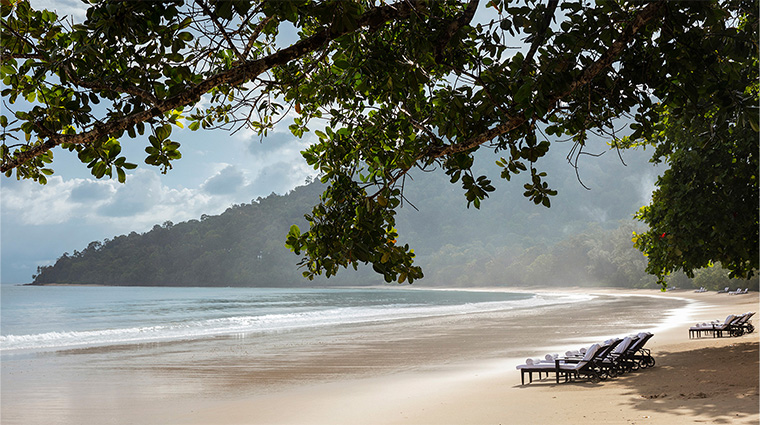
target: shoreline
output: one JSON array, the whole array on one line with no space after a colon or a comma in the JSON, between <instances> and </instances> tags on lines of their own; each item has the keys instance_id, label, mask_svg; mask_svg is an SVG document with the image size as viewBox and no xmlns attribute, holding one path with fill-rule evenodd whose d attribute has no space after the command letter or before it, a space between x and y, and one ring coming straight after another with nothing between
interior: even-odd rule
<instances>
[{"instance_id":1,"label":"shoreline","mask_svg":"<svg viewBox=\"0 0 760 425\"><path fill-rule=\"evenodd\" d=\"M688 327L699 321L721 319L729 314L757 311L758 293L739 296L681 291L637 290L598 288L524 288L524 292L547 293L571 293L678 298L688 300L683 316L666 318L672 325L657 332L648 345L657 361L656 367L594 384L581 381L558 385L551 379L522 386L515 366L524 360L515 358L468 364L446 365L370 377L306 385L271 394L247 396L195 405L185 413L166 422L175 425L196 425L212 423L221 425L256 424L413 424L534 424L547 423L570 424L600 423L611 424L655 424L659 425L709 423L757 424L760 419L758 403L758 332L739 337L688 339ZM464 288L474 290L505 290L513 292L515 288Z\"/></svg>"},{"instance_id":2,"label":"shoreline","mask_svg":"<svg viewBox=\"0 0 760 425\"><path fill-rule=\"evenodd\" d=\"M736 338L688 340L688 327L695 323L725 318L727 314L758 310L758 294L731 296L725 294L607 288L415 288L423 290L494 291L537 294L547 302L561 294L580 303L542 304L515 310L477 311L461 314L303 329L255 336L233 335L183 341L65 350L30 356L20 355L3 365L3 422L12 425L66 425L79 423L165 425L339 425L343 424L412 425L587 423L625 424L758 423L758 332ZM593 384L584 381L556 385L553 378L523 386L515 366L532 357L574 349L611 337L646 330L656 333L648 345L658 363L656 368Z\"/></svg>"}]
</instances>

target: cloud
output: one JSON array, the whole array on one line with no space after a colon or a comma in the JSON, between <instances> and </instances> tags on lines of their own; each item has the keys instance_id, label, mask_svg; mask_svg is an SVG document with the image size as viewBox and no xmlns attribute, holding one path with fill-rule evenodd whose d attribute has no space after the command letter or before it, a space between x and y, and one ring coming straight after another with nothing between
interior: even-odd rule
<instances>
[{"instance_id":1,"label":"cloud","mask_svg":"<svg viewBox=\"0 0 760 425\"><path fill-rule=\"evenodd\" d=\"M116 191L112 186L115 182L88 180L80 178L65 180L60 176L49 177L47 185L42 185L26 180L22 181L4 180L2 188L3 204L2 213L4 217L14 215L23 225L44 225L65 223L73 217L80 217L93 207L102 202L91 197L97 192L106 195ZM90 196L90 202L86 205L82 203Z\"/></svg>"},{"instance_id":2,"label":"cloud","mask_svg":"<svg viewBox=\"0 0 760 425\"><path fill-rule=\"evenodd\" d=\"M249 136L248 150L251 155L258 156L266 156L288 152L297 154L299 159L303 161L301 157L300 152L316 141L316 137L308 133L302 138L297 138L288 131L284 131L276 131L270 132L267 136L262 139L255 135L251 134ZM288 129L284 124L280 128Z\"/></svg>"},{"instance_id":3,"label":"cloud","mask_svg":"<svg viewBox=\"0 0 760 425\"><path fill-rule=\"evenodd\" d=\"M88 5L79 0L31 0L30 2L34 10L41 10L43 9L56 12L59 18L66 16L73 18L77 22L83 22L86 17L86 13Z\"/></svg>"},{"instance_id":4,"label":"cloud","mask_svg":"<svg viewBox=\"0 0 760 425\"><path fill-rule=\"evenodd\" d=\"M255 192L267 195L273 192L283 194L299 185L303 185L307 177L315 174L313 170L302 161L300 163L292 162L280 162L272 164L263 168L251 185Z\"/></svg>"},{"instance_id":5,"label":"cloud","mask_svg":"<svg viewBox=\"0 0 760 425\"><path fill-rule=\"evenodd\" d=\"M89 180L79 181L79 185L74 185L71 189L69 195L69 200L79 203L86 203L97 202L108 197L113 194L115 190L114 187L106 182L102 182Z\"/></svg>"},{"instance_id":6,"label":"cloud","mask_svg":"<svg viewBox=\"0 0 760 425\"><path fill-rule=\"evenodd\" d=\"M245 177L242 171L240 171L235 165L227 165L227 166L206 180L201 186L201 190L211 195L222 195L233 194L239 191L245 184Z\"/></svg>"}]
</instances>

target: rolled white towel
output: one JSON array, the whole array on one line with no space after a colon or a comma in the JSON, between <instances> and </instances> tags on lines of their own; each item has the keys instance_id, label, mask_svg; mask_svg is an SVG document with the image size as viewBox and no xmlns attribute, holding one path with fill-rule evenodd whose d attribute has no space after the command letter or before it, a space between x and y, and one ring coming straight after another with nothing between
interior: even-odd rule
<instances>
[{"instance_id":1,"label":"rolled white towel","mask_svg":"<svg viewBox=\"0 0 760 425\"><path fill-rule=\"evenodd\" d=\"M572 351L566 351L565 356L568 357L572 357L574 356L576 352Z\"/></svg>"},{"instance_id":2,"label":"rolled white towel","mask_svg":"<svg viewBox=\"0 0 760 425\"><path fill-rule=\"evenodd\" d=\"M534 364L534 360L532 358L528 358L527 360L526 358L525 364L528 365L532 365Z\"/></svg>"},{"instance_id":3,"label":"rolled white towel","mask_svg":"<svg viewBox=\"0 0 760 425\"><path fill-rule=\"evenodd\" d=\"M585 354L587 351L587 349L585 348L580 348L579 351L581 354Z\"/></svg>"},{"instance_id":4,"label":"rolled white towel","mask_svg":"<svg viewBox=\"0 0 760 425\"><path fill-rule=\"evenodd\" d=\"M546 354L545 359L548 362L554 362L554 358L555 359L551 354Z\"/></svg>"}]
</instances>

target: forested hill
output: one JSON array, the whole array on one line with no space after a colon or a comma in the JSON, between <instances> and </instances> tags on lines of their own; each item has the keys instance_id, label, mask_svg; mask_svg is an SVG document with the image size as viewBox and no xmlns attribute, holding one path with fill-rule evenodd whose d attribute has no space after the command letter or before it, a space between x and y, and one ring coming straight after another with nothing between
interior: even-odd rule
<instances>
[{"instance_id":1,"label":"forested hill","mask_svg":"<svg viewBox=\"0 0 760 425\"><path fill-rule=\"evenodd\" d=\"M321 191L320 184L314 183L296 189L284 196L274 194L245 205L233 205L220 215L214 216L203 215L200 219L174 224L170 222L155 225L152 230L142 234L134 232L101 242L93 241L83 250L61 256L52 267L41 267L33 283L61 283L123 285L195 286L279 286L303 279L296 267L297 257L284 247L284 239L291 224L306 224L303 216L316 201Z\"/></svg>"},{"instance_id":2,"label":"forested hill","mask_svg":"<svg viewBox=\"0 0 760 425\"><path fill-rule=\"evenodd\" d=\"M426 276L418 285L599 285L655 287L655 279L644 273L645 258L631 247L632 215L643 203L654 179L654 170L642 153L626 156L624 165L613 151L600 158L581 158L578 173L569 164L559 148L547 161L550 174L547 179L558 192L549 209L534 205L522 195L525 175L508 182L498 179L498 169L491 163L480 164L480 172L492 176L497 188L478 210L467 207L461 188L438 173L417 173L407 180L404 193L409 202L402 208L397 221L401 242L413 246ZM54 265L39 268L34 284L57 283L117 285L204 286L261 286L366 285L382 283L382 278L371 271L371 267L342 271L335 277L314 282L304 279L296 264L300 259L284 247L284 239L292 223L305 228L304 214L310 211L324 188L318 182L297 188L285 195L273 194L244 205L234 205L218 216L205 216L186 222L157 224L148 232L117 236L109 240L92 242L81 251L63 254ZM679 286L704 286L704 282L693 283L681 278ZM710 286L729 285L722 280L711 279Z\"/></svg>"}]
</instances>

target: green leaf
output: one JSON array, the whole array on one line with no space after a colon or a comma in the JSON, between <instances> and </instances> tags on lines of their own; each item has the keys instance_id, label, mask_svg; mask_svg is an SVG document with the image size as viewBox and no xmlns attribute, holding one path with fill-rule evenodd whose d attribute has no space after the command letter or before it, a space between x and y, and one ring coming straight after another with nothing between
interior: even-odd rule
<instances>
[{"instance_id":1,"label":"green leaf","mask_svg":"<svg viewBox=\"0 0 760 425\"><path fill-rule=\"evenodd\" d=\"M526 82L521 86L515 94L514 97L515 102L521 105L526 105L530 99L532 88L531 82Z\"/></svg>"},{"instance_id":2,"label":"green leaf","mask_svg":"<svg viewBox=\"0 0 760 425\"><path fill-rule=\"evenodd\" d=\"M340 60L336 60L334 63L335 66L341 69L348 69L351 65L348 61L341 59Z\"/></svg>"}]
</instances>

